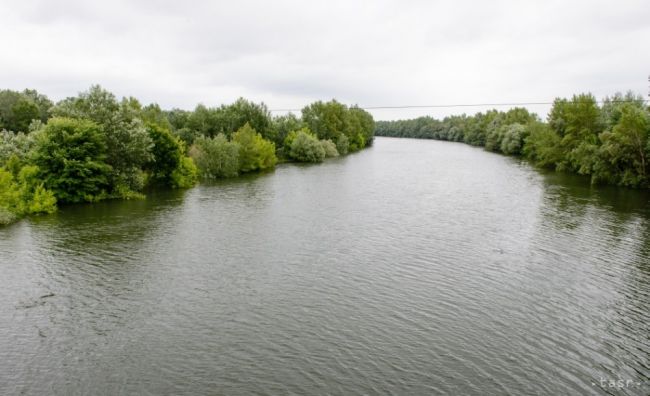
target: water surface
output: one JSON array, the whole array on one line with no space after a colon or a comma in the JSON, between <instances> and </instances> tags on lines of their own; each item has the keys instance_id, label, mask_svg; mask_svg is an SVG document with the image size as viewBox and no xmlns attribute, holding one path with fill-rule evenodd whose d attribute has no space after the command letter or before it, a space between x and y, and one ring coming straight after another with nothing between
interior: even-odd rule
<instances>
[{"instance_id":1,"label":"water surface","mask_svg":"<svg viewBox=\"0 0 650 396\"><path fill-rule=\"evenodd\" d=\"M314 166L282 165L275 172L229 180L188 190L151 193L147 200L64 207L55 215L25 220L0 231L0 395L177 394L532 394L650 394L650 210L648 193L612 188L593 188L580 177L538 171L519 161L460 144L420 140L378 138L373 148ZM601 379L633 381L624 389L602 388Z\"/></svg>"}]
</instances>

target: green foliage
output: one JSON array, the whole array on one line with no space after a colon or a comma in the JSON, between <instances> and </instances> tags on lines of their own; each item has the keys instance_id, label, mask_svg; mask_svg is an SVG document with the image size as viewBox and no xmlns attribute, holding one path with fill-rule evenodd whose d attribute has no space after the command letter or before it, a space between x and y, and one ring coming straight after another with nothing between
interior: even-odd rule
<instances>
[{"instance_id":1,"label":"green foliage","mask_svg":"<svg viewBox=\"0 0 650 396\"><path fill-rule=\"evenodd\" d=\"M0 90L0 130L5 129L16 132L28 132L30 123L34 120L47 121L49 108L52 106L52 102L45 96L40 94L34 90L27 89L22 92L7 90Z\"/></svg>"},{"instance_id":2,"label":"green foliage","mask_svg":"<svg viewBox=\"0 0 650 396\"><path fill-rule=\"evenodd\" d=\"M239 171L239 156L240 146L236 143L228 141L224 134L219 134L216 138L200 137L196 139L194 144L190 150L190 155L198 167L199 175L203 178L224 178L237 176Z\"/></svg>"},{"instance_id":3,"label":"green foliage","mask_svg":"<svg viewBox=\"0 0 650 396\"><path fill-rule=\"evenodd\" d=\"M559 135L547 124L539 122L535 122L528 125L528 136L525 140L523 151L524 156L528 158L540 166L550 168L555 168L562 159L563 154L560 145L561 139Z\"/></svg>"},{"instance_id":4,"label":"green foliage","mask_svg":"<svg viewBox=\"0 0 650 396\"><path fill-rule=\"evenodd\" d=\"M273 118L272 122L275 133L274 131L275 139L274 141L277 147L285 146L289 147L290 143L287 145L285 141L290 132L299 130L303 128L304 126L302 121L292 113L291 113Z\"/></svg>"},{"instance_id":5,"label":"green foliage","mask_svg":"<svg viewBox=\"0 0 650 396\"><path fill-rule=\"evenodd\" d=\"M39 119L40 113L38 106L32 101L26 98L20 98L11 108L11 110L13 117L12 123L8 125L10 130L26 132L27 131L32 120Z\"/></svg>"},{"instance_id":6,"label":"green foliage","mask_svg":"<svg viewBox=\"0 0 650 396\"><path fill-rule=\"evenodd\" d=\"M263 170L269 168L273 168L277 162L277 158L275 154L275 145L271 142L264 139L247 123L237 131L232 137L232 141L239 145L239 168L241 172L248 172L258 170Z\"/></svg>"},{"instance_id":7,"label":"green foliage","mask_svg":"<svg viewBox=\"0 0 650 396\"><path fill-rule=\"evenodd\" d=\"M18 206L20 204L21 198L20 189L18 185L15 181L12 173L0 167L0 208L2 208L4 212L8 212L12 214L11 218L13 219L17 218ZM6 213L3 217L10 217Z\"/></svg>"},{"instance_id":8,"label":"green foliage","mask_svg":"<svg viewBox=\"0 0 650 396\"><path fill-rule=\"evenodd\" d=\"M197 181L198 177L198 171L196 166L193 161L190 157L182 156L180 160L179 166L172 172L171 177L171 188L189 188L195 185Z\"/></svg>"},{"instance_id":9,"label":"green foliage","mask_svg":"<svg viewBox=\"0 0 650 396\"><path fill-rule=\"evenodd\" d=\"M46 121L48 117L48 109L52 106L52 102L43 95L34 90L26 90L22 92L7 90L0 90L0 130L5 129L16 132L28 132L29 124L34 120Z\"/></svg>"},{"instance_id":10,"label":"green foliage","mask_svg":"<svg viewBox=\"0 0 650 396\"><path fill-rule=\"evenodd\" d=\"M349 110L349 115L348 132L344 132L348 137L352 137L353 143L360 149L372 144L374 136L375 124L374 120L371 114L357 106L352 106Z\"/></svg>"},{"instance_id":11,"label":"green foliage","mask_svg":"<svg viewBox=\"0 0 650 396\"><path fill-rule=\"evenodd\" d=\"M322 162L326 155L325 149L319 140L307 129L303 128L295 133L295 137L292 141L290 147L289 156L293 159L300 162Z\"/></svg>"},{"instance_id":12,"label":"green foliage","mask_svg":"<svg viewBox=\"0 0 650 396\"><path fill-rule=\"evenodd\" d=\"M573 96L572 101L555 101L562 104L558 109L552 108L551 117L558 117L557 121L549 118L550 125L561 125L561 129L556 129L556 133L562 137L561 146L564 153L564 160L557 165L560 170L566 169L588 175L591 161L588 157L592 155L598 142L598 136L602 131L602 119L595 98L589 94L582 94Z\"/></svg>"},{"instance_id":13,"label":"green foliage","mask_svg":"<svg viewBox=\"0 0 650 396\"><path fill-rule=\"evenodd\" d=\"M21 132L17 133L6 131L2 131L0 134L0 166L4 166L12 157L21 164L25 162L36 144L39 134L38 132L27 134Z\"/></svg>"},{"instance_id":14,"label":"green foliage","mask_svg":"<svg viewBox=\"0 0 650 396\"><path fill-rule=\"evenodd\" d=\"M339 153L336 147L336 144L330 140L321 140L320 143L323 148L325 155L326 158L335 157L339 156Z\"/></svg>"},{"instance_id":15,"label":"green foliage","mask_svg":"<svg viewBox=\"0 0 650 396\"><path fill-rule=\"evenodd\" d=\"M593 180L633 187L648 186L648 174L649 170L648 155L650 128L649 113L631 102L620 107L620 114L617 118L618 122L614 125L611 131L606 131L599 136L602 144L599 149L598 162L594 165Z\"/></svg>"},{"instance_id":16,"label":"green foliage","mask_svg":"<svg viewBox=\"0 0 650 396\"><path fill-rule=\"evenodd\" d=\"M37 166L26 166L19 171L17 179L10 171L0 167L0 225L8 224L25 215L31 214L52 213L57 210L56 203L56 199L51 191L45 189L42 181L38 178L39 170Z\"/></svg>"},{"instance_id":17,"label":"green foliage","mask_svg":"<svg viewBox=\"0 0 650 396\"><path fill-rule=\"evenodd\" d=\"M44 182L44 186L53 192L56 198L62 203L90 202L105 198L111 167L105 163L106 155L106 147L105 138L97 124L91 121L66 118L55 118L50 120L44 129L34 155L34 162L40 169L40 177Z\"/></svg>"},{"instance_id":18,"label":"green foliage","mask_svg":"<svg viewBox=\"0 0 650 396\"><path fill-rule=\"evenodd\" d=\"M20 187L21 197L21 202L18 211L19 214L38 214L45 213L47 214L55 212L57 208L56 206L57 200L52 191L46 189L43 182L39 178L40 169L36 166L32 165L23 167L18 174L18 179Z\"/></svg>"},{"instance_id":19,"label":"green foliage","mask_svg":"<svg viewBox=\"0 0 650 396\"><path fill-rule=\"evenodd\" d=\"M485 149L491 151L500 151L501 146L502 142L505 132L506 126L500 125L502 126L497 126L494 124L489 127L487 134L485 145Z\"/></svg>"},{"instance_id":20,"label":"green foliage","mask_svg":"<svg viewBox=\"0 0 650 396\"><path fill-rule=\"evenodd\" d=\"M147 129L150 137L153 142L153 146L152 150L153 158L147 167L151 174L151 181L155 184L163 185L175 188L188 188L194 185L197 180L198 171L192 159L185 156L185 151L184 144L167 129L155 124L148 124Z\"/></svg>"},{"instance_id":21,"label":"green foliage","mask_svg":"<svg viewBox=\"0 0 650 396\"><path fill-rule=\"evenodd\" d=\"M307 128L315 134L318 139L331 139L336 141L339 136L348 132L349 116L348 110L346 106L334 100L327 102L317 101L302 109L302 118Z\"/></svg>"},{"instance_id":22,"label":"green foliage","mask_svg":"<svg viewBox=\"0 0 650 396\"><path fill-rule=\"evenodd\" d=\"M641 96L629 92L625 95L619 94L605 99L602 108L591 94L574 95L570 100L560 98L556 99L548 116L548 123L541 122L536 116L521 108L515 108L503 113L493 110L470 117L464 115L448 117L440 121L428 117L406 120L377 122L375 133L380 136L413 137L457 141L461 137L467 144L482 145L487 149L510 155L521 155L540 166L579 173L590 176L594 183L608 183L631 187L650 187L650 163L650 111Z\"/></svg>"},{"instance_id":23,"label":"green foliage","mask_svg":"<svg viewBox=\"0 0 650 396\"><path fill-rule=\"evenodd\" d=\"M149 182L180 189L194 185L199 174L202 178L232 177L240 173L271 168L277 163L276 150L284 158L292 152L296 160L317 161L362 148L372 143L375 125L372 115L357 106L348 107L336 101L314 103L304 108L302 119L290 114L273 118L264 103L259 104L240 98L232 104L211 108L199 104L194 111L178 110L164 111L157 104L143 105L133 97L118 99L110 92L96 85L76 96L67 98L54 105L48 98L33 90L18 91L0 90L0 153L1 183L0 222L4 223L27 214L48 213L56 209L56 202L67 203L90 202L108 198L144 198L140 192ZM314 134L304 128L313 124Z\"/></svg>"},{"instance_id":24,"label":"green foliage","mask_svg":"<svg viewBox=\"0 0 650 396\"><path fill-rule=\"evenodd\" d=\"M154 124L148 124L147 128L149 136L153 143L152 152L153 156L147 167L151 174L152 181L157 184L171 185L171 174L180 166L182 154L182 147L179 141L166 129Z\"/></svg>"},{"instance_id":25,"label":"green foliage","mask_svg":"<svg viewBox=\"0 0 650 396\"><path fill-rule=\"evenodd\" d=\"M143 122L149 124L155 124L163 128L170 130L173 128L165 113L160 107L159 105L154 103L146 106L142 108L140 112L140 116ZM138 101L133 98L132 101Z\"/></svg>"},{"instance_id":26,"label":"green foliage","mask_svg":"<svg viewBox=\"0 0 650 396\"><path fill-rule=\"evenodd\" d=\"M336 142L336 146L337 152L341 155L345 155L348 153L349 149L349 140L346 135L340 135Z\"/></svg>"},{"instance_id":27,"label":"green foliage","mask_svg":"<svg viewBox=\"0 0 650 396\"><path fill-rule=\"evenodd\" d=\"M140 191L144 186L144 176L141 170L152 158L151 150L153 143L142 120L144 118L164 124L166 120L160 120L161 114L157 105L149 105L144 112L139 102L133 98L125 98L120 102L109 92L96 85L74 98L69 98L57 104L52 110L53 115L92 120L99 126L106 142L106 163L111 166L111 172L109 176L109 189L113 195L123 197L134 191Z\"/></svg>"},{"instance_id":28,"label":"green foliage","mask_svg":"<svg viewBox=\"0 0 650 396\"><path fill-rule=\"evenodd\" d=\"M218 108L209 108L201 104L196 107L194 111L189 114L184 114L177 110L174 113L171 122L175 129L180 129L187 128L196 134L209 137L213 137L220 133L222 133L228 137L248 123L254 129L261 134L263 138L273 140L276 138L276 133L273 127L270 113L264 103L258 104L241 98L229 105L223 105Z\"/></svg>"},{"instance_id":29,"label":"green foliage","mask_svg":"<svg viewBox=\"0 0 650 396\"><path fill-rule=\"evenodd\" d=\"M521 155L524 142L527 132L525 126L519 123L513 123L505 128L501 142L500 149L501 152L507 155Z\"/></svg>"}]
</instances>

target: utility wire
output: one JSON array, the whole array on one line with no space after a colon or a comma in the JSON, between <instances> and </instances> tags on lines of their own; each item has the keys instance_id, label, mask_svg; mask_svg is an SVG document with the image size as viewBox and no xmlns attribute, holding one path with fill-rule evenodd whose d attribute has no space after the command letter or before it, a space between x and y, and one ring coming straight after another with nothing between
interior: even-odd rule
<instances>
[{"instance_id":1,"label":"utility wire","mask_svg":"<svg viewBox=\"0 0 650 396\"><path fill-rule=\"evenodd\" d=\"M555 102L515 102L511 103L487 103L465 104L453 104L431 105L409 105L387 106L356 106L359 108L366 110L397 109L409 109L432 108L444 108L467 107L488 107L511 106L543 105L551 105ZM614 103L641 102L647 103L650 100L611 100L607 101L603 100L597 100L596 103L603 103L607 102ZM302 109L295 109L270 109L269 112L284 112L301 111Z\"/></svg>"}]
</instances>

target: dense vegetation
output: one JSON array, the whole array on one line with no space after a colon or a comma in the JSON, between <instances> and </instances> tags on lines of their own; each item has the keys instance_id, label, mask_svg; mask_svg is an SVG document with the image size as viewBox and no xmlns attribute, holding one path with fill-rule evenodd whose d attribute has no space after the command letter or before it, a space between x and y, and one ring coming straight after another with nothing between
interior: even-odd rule
<instances>
[{"instance_id":1,"label":"dense vegetation","mask_svg":"<svg viewBox=\"0 0 650 396\"><path fill-rule=\"evenodd\" d=\"M543 122L534 114L529 113L525 108L514 108L505 112L493 110L471 116L453 116L438 120L428 117L406 120L376 122L376 136L406 137L455 141L483 147L488 150L526 158L538 165L561 171L574 172L591 177L592 183L604 183L637 188L650 188L650 110L641 96L629 92L625 95L617 94L602 101L602 105L590 94L575 95L570 99L556 99L548 116L547 122Z\"/></svg>"},{"instance_id":2,"label":"dense vegetation","mask_svg":"<svg viewBox=\"0 0 650 396\"><path fill-rule=\"evenodd\" d=\"M177 188L191 187L201 178L221 178L273 168L278 161L320 162L325 158L356 151L372 144L375 126L371 114L357 107L348 107L334 100L327 102L319 101L303 108L301 118L291 114L273 117L265 105L239 99L232 104L211 108L199 104L193 111L175 109L165 112L157 104L143 105L133 97L119 99L97 85L87 91L55 103L33 90L18 91L0 90L0 224L6 224L24 215L55 212L58 204L90 202L114 198L142 198L144 190L150 186Z\"/></svg>"}]
</instances>

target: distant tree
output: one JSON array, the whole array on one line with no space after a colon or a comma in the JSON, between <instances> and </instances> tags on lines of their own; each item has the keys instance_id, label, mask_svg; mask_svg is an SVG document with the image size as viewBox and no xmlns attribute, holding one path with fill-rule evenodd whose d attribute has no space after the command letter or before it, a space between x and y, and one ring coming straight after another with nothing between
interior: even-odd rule
<instances>
[{"instance_id":1,"label":"distant tree","mask_svg":"<svg viewBox=\"0 0 650 396\"><path fill-rule=\"evenodd\" d=\"M12 122L8 124L8 128L16 132L27 132L32 121L40 119L40 114L38 106L32 101L26 98L20 98L11 108L12 118Z\"/></svg>"},{"instance_id":2,"label":"distant tree","mask_svg":"<svg viewBox=\"0 0 650 396\"><path fill-rule=\"evenodd\" d=\"M48 111L52 103L44 96L33 90L26 90L22 92L7 90L0 90L0 130L5 129L16 132L28 132L30 123L34 120L46 121L48 117Z\"/></svg>"}]
</instances>

